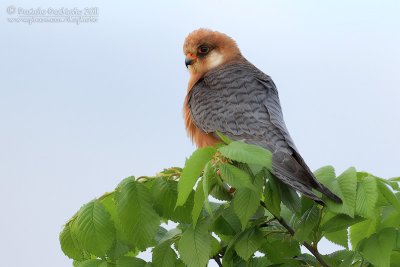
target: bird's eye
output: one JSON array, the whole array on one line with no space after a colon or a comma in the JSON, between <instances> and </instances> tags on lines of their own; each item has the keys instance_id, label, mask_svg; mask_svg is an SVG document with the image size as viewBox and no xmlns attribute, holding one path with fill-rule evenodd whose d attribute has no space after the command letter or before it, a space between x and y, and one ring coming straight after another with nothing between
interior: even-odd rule
<instances>
[{"instance_id":1,"label":"bird's eye","mask_svg":"<svg viewBox=\"0 0 400 267\"><path fill-rule=\"evenodd\" d=\"M205 54L209 52L210 48L207 46L203 45L198 48L198 52L201 54Z\"/></svg>"}]
</instances>

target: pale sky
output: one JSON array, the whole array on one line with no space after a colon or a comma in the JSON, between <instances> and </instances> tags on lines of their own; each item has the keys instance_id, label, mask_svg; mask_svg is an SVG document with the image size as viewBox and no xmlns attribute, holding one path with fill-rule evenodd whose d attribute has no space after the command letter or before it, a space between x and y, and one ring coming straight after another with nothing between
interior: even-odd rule
<instances>
[{"instance_id":1,"label":"pale sky","mask_svg":"<svg viewBox=\"0 0 400 267\"><path fill-rule=\"evenodd\" d=\"M182 107L188 76L182 51L183 39L194 29L205 27L225 32L236 40L245 57L273 78L278 87L286 124L300 152L313 170L325 165L333 165L339 173L351 166L387 178L400 175L400 89L400 5L398 1L235 1L229 0L207 1L63 1L2 1L0 5L0 199L2 210L0 225L1 266L70 267L72 262L61 252L58 237L64 223L85 203L107 191L112 191L121 179L131 175L153 175L164 167L181 166L195 148L187 137L183 126ZM98 23L69 24L65 23L37 23L31 25L6 21L11 17L7 12L9 6L20 8L74 8L99 7ZM327 253L334 248L325 242L320 250Z\"/></svg>"}]
</instances>

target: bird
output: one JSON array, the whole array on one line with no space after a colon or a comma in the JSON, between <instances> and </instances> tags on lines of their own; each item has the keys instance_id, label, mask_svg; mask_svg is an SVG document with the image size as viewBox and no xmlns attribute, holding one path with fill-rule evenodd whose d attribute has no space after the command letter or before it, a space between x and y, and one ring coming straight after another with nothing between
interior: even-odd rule
<instances>
[{"instance_id":1,"label":"bird","mask_svg":"<svg viewBox=\"0 0 400 267\"><path fill-rule=\"evenodd\" d=\"M185 57L185 63L190 75L183 110L185 127L188 134L197 147L213 146L221 141L216 133L219 132L231 139L263 147L272 152L272 174L281 181L318 203L325 204L312 190L318 191L336 203L342 203L341 199L318 181L299 153L290 135L284 121L277 88L271 78L256 67L244 57L235 41L224 33L208 29L200 28L190 33L184 41L183 50Z\"/></svg>"}]
</instances>

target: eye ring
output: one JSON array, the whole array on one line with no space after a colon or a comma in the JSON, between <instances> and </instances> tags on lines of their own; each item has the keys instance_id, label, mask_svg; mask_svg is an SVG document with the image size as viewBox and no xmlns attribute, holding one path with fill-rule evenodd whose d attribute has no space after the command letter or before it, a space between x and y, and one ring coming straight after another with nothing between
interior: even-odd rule
<instances>
[{"instance_id":1,"label":"eye ring","mask_svg":"<svg viewBox=\"0 0 400 267\"><path fill-rule=\"evenodd\" d=\"M209 47L205 45L201 45L198 49L198 53L201 54L207 54L210 50L210 48Z\"/></svg>"}]
</instances>

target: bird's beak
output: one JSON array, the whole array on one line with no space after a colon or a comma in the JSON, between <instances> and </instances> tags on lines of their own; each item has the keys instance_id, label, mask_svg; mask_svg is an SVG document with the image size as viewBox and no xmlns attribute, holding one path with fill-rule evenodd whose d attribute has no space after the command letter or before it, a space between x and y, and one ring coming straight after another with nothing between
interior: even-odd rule
<instances>
[{"instance_id":1,"label":"bird's beak","mask_svg":"<svg viewBox=\"0 0 400 267\"><path fill-rule=\"evenodd\" d=\"M188 66L193 64L197 57L193 54L192 53L188 53L186 56L185 60L185 64L188 69Z\"/></svg>"}]
</instances>

